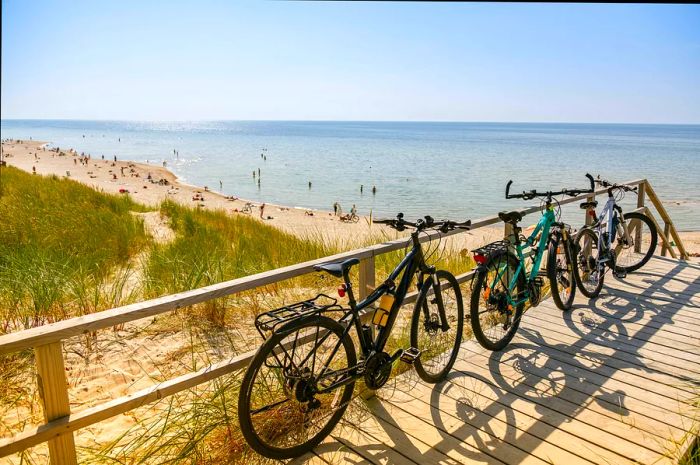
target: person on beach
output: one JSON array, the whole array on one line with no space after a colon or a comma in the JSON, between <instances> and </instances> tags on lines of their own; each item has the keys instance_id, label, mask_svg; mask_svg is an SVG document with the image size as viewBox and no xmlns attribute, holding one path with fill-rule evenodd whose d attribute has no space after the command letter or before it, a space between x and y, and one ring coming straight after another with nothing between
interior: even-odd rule
<instances>
[{"instance_id":1,"label":"person on beach","mask_svg":"<svg viewBox=\"0 0 700 465\"><path fill-rule=\"evenodd\" d=\"M261 172L259 167L258 169L258 173L257 171L258 177L260 177Z\"/></svg>"},{"instance_id":2,"label":"person on beach","mask_svg":"<svg viewBox=\"0 0 700 465\"><path fill-rule=\"evenodd\" d=\"M335 202L333 205L334 215L337 216L338 212L339 205L338 202Z\"/></svg>"},{"instance_id":3,"label":"person on beach","mask_svg":"<svg viewBox=\"0 0 700 465\"><path fill-rule=\"evenodd\" d=\"M254 169L252 173L253 175L253 179L257 178L256 177L256 173Z\"/></svg>"},{"instance_id":4,"label":"person on beach","mask_svg":"<svg viewBox=\"0 0 700 465\"><path fill-rule=\"evenodd\" d=\"M260 188L260 183L261 185L260 180L260 179L259 177L257 182L258 188Z\"/></svg>"},{"instance_id":5,"label":"person on beach","mask_svg":"<svg viewBox=\"0 0 700 465\"><path fill-rule=\"evenodd\" d=\"M363 194L363 185L361 185L360 188L360 193Z\"/></svg>"},{"instance_id":6,"label":"person on beach","mask_svg":"<svg viewBox=\"0 0 700 465\"><path fill-rule=\"evenodd\" d=\"M220 187L220 191L222 191L223 187L222 180L219 181Z\"/></svg>"},{"instance_id":7,"label":"person on beach","mask_svg":"<svg viewBox=\"0 0 700 465\"><path fill-rule=\"evenodd\" d=\"M265 203L262 203L260 207L260 218L264 220L263 215L265 207Z\"/></svg>"},{"instance_id":8,"label":"person on beach","mask_svg":"<svg viewBox=\"0 0 700 465\"><path fill-rule=\"evenodd\" d=\"M376 186L373 186L372 190L372 194L375 195L377 191L377 190Z\"/></svg>"},{"instance_id":9,"label":"person on beach","mask_svg":"<svg viewBox=\"0 0 700 465\"><path fill-rule=\"evenodd\" d=\"M117 162L117 158L115 154L114 158L114 162Z\"/></svg>"},{"instance_id":10,"label":"person on beach","mask_svg":"<svg viewBox=\"0 0 700 465\"><path fill-rule=\"evenodd\" d=\"M350 216L352 217L357 215L357 211L356 206L357 205L353 204L350 212Z\"/></svg>"},{"instance_id":11,"label":"person on beach","mask_svg":"<svg viewBox=\"0 0 700 465\"><path fill-rule=\"evenodd\" d=\"M310 181L309 180L308 185L309 190L310 190L312 186L312 182Z\"/></svg>"}]
</instances>

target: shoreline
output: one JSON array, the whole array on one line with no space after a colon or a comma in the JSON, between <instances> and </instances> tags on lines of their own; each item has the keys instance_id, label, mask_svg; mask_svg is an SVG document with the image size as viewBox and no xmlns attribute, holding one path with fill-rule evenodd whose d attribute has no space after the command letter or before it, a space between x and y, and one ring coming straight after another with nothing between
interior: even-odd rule
<instances>
[{"instance_id":1,"label":"shoreline","mask_svg":"<svg viewBox=\"0 0 700 465\"><path fill-rule=\"evenodd\" d=\"M29 173L35 172L40 175L54 175L71 179L108 194L128 193L134 201L156 208L163 200L171 200L183 205L211 210L222 210L229 214L245 214L297 236L304 237L320 235L329 240L344 240L344 236L365 237L372 233L394 231L379 225L370 226L368 217L361 216L357 223L342 222L333 212L300 207L292 207L270 203L253 201L233 196L228 196L207 187L193 185L181 180L166 167L126 160L94 158L86 158L73 149L48 149L49 143L42 141L2 141L4 159L8 164ZM243 213L246 204L250 204L252 212ZM265 206L261 216L260 209Z\"/></svg>"},{"instance_id":2,"label":"shoreline","mask_svg":"<svg viewBox=\"0 0 700 465\"><path fill-rule=\"evenodd\" d=\"M86 158L73 149L57 150L48 148L49 143L44 141L8 140L2 142L4 159L8 166L13 166L29 173L35 172L41 175L54 175L74 180L102 192L110 194L128 193L134 201L157 208L163 200L172 200L182 205L212 210L221 210L231 215L244 214L301 238L317 238L337 244L346 249L360 247L373 236L382 236L385 241L405 236L386 226L371 224L368 216L359 216L359 221L355 223L344 222L332 212L295 206L289 206L253 201L223 194L207 187L193 185L181 180L167 167L125 160ZM491 226L450 238L451 248L459 250L469 250L494 240L501 239L502 227ZM700 230L688 231L679 231L688 252L700 254ZM242 212L247 203L252 206L249 213ZM261 205L266 205L261 215L260 209Z\"/></svg>"}]
</instances>

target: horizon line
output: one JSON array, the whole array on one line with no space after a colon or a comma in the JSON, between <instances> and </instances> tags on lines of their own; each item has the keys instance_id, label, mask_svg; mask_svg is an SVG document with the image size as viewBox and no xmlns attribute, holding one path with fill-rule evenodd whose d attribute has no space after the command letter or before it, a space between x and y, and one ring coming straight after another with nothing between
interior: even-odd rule
<instances>
[{"instance_id":1,"label":"horizon line","mask_svg":"<svg viewBox=\"0 0 700 465\"><path fill-rule=\"evenodd\" d=\"M114 122L181 123L204 122L298 122L331 123L337 122L348 123L432 123L455 124L563 124L608 125L671 125L700 126L700 122L604 122L578 121L500 121L492 120L488 121L466 120L394 120L388 119L384 120L332 119L175 119L171 120L165 119L118 119L98 118L94 119L78 118L0 118L0 121L67 121L82 122L80 121Z\"/></svg>"}]
</instances>

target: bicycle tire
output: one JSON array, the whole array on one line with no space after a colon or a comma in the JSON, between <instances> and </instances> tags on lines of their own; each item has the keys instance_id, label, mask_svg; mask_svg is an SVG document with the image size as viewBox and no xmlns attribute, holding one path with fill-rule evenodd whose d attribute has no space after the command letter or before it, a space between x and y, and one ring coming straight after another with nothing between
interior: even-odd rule
<instances>
[{"instance_id":1,"label":"bicycle tire","mask_svg":"<svg viewBox=\"0 0 700 465\"><path fill-rule=\"evenodd\" d=\"M575 263L573 263L571 245L570 240L564 240L563 236L558 233L554 233L550 241L548 250L547 273L550 284L552 297L556 305L560 310L565 311L570 310L574 300L576 291L576 280L574 274ZM564 289L568 292L567 298L562 298L561 294ZM563 268L560 261L563 257ZM569 276L564 276L565 271Z\"/></svg>"},{"instance_id":2,"label":"bicycle tire","mask_svg":"<svg viewBox=\"0 0 700 465\"><path fill-rule=\"evenodd\" d=\"M591 228L582 228L576 235L574 239L575 260L574 261L574 272L577 286L580 292L585 296L589 298L596 298L600 293L604 284L605 270L593 270L593 268L597 268L600 257L600 251L598 248L598 236ZM587 247L595 248L595 252L587 256ZM589 278L594 271L597 275L597 280L593 281ZM591 288L585 286L586 282L595 283L595 285Z\"/></svg>"},{"instance_id":3,"label":"bicycle tire","mask_svg":"<svg viewBox=\"0 0 700 465\"><path fill-rule=\"evenodd\" d=\"M338 409L329 418L328 423L312 436L300 443L287 447L281 447L268 443L254 423L251 414L251 399L254 382L263 367L267 367L265 362L272 357L272 353L287 336L305 328L322 328L335 335L341 342L340 347L344 349L347 367L356 366L356 355L353 342L348 334L341 340L344 328L339 322L324 316L315 316L311 318L306 318L290 323L267 339L258 350L246 371L239 391L238 408L239 423L242 434L252 449L265 457L279 460L297 457L309 451L327 437L343 415L351 399L355 381L337 388L343 390ZM270 436L278 435L282 429L291 427L289 411L285 412L279 409L257 410L270 413L271 420L259 425ZM297 393L298 385L291 386L281 385L283 395L290 399ZM279 371L271 378L279 381L283 376ZM277 407L285 405L292 405L283 400ZM269 387L265 394L274 395ZM303 428L307 422L302 422Z\"/></svg>"},{"instance_id":4,"label":"bicycle tire","mask_svg":"<svg viewBox=\"0 0 700 465\"><path fill-rule=\"evenodd\" d=\"M655 226L649 217L640 213L633 212L631 213L625 214L625 220L628 225L630 224L631 220L639 220L649 228L649 240L648 247L644 247L646 249L639 252L643 254L639 260L635 260L630 263L620 265L620 258L622 251L627 250L631 247L635 247L633 243L627 247L623 245L616 245L615 249L617 258L617 267L628 273L636 271L647 263L653 255L658 243L658 233ZM632 252L636 255L638 253Z\"/></svg>"},{"instance_id":5,"label":"bicycle tire","mask_svg":"<svg viewBox=\"0 0 700 465\"><path fill-rule=\"evenodd\" d=\"M480 316L490 310L480 312L480 308L488 305L488 297L484 297L487 286L490 290L491 282L487 282L489 271L494 265L498 266L505 258L507 266L511 267L512 273L505 273L506 282L510 282L513 273L518 269L519 261L512 253L503 253L492 257L483 265L479 268L474 279L470 302L470 318L473 334L482 347L492 351L499 351L506 347L517 331L524 308L525 302L518 305L515 309L512 320L508 327L504 327L504 333L493 340L490 335L485 333L488 328L483 327ZM526 287L525 277L522 272L518 274L517 284L518 296L524 295ZM493 319L502 316L494 314ZM506 318L504 326L509 323ZM506 283L505 292L508 292ZM496 326L501 324L498 320ZM500 282L503 284L503 277Z\"/></svg>"},{"instance_id":6,"label":"bicycle tire","mask_svg":"<svg viewBox=\"0 0 700 465\"><path fill-rule=\"evenodd\" d=\"M445 379L456 361L463 334L464 317L463 302L460 287L455 277L449 272L440 269L434 274L437 278L447 319L450 325L449 334L436 327L440 320L437 306L433 307L435 311L431 312L429 307L430 301L430 291L434 289L431 276L424 282L415 305L412 318L410 340L411 346L421 350L421 356L413 363L419 377L429 383L437 383ZM420 334L426 335L428 340L434 341L433 337L446 336L441 339L444 344L427 346L420 341ZM454 303L447 298L449 289L454 292ZM431 371L430 365L434 365L435 371ZM423 321L421 325L421 317L423 317ZM431 364L429 360L436 363ZM446 354L448 358L443 358Z\"/></svg>"}]
</instances>

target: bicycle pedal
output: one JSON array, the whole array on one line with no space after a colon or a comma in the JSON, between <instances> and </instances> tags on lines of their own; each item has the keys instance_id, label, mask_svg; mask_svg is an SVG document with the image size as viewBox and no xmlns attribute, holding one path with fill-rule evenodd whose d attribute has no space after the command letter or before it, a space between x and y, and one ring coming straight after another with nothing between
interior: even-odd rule
<instances>
[{"instance_id":1,"label":"bicycle pedal","mask_svg":"<svg viewBox=\"0 0 700 465\"><path fill-rule=\"evenodd\" d=\"M534 278L533 282L536 286L540 287L544 286L544 278L538 275Z\"/></svg>"},{"instance_id":2,"label":"bicycle pedal","mask_svg":"<svg viewBox=\"0 0 700 465\"><path fill-rule=\"evenodd\" d=\"M622 279L626 278L627 274L627 272L623 269L617 268L613 270L613 274L616 278L621 279Z\"/></svg>"},{"instance_id":3,"label":"bicycle pedal","mask_svg":"<svg viewBox=\"0 0 700 465\"><path fill-rule=\"evenodd\" d=\"M421 356L421 351L414 347L409 348L404 350L400 358L401 361L410 365L411 365Z\"/></svg>"}]
</instances>

